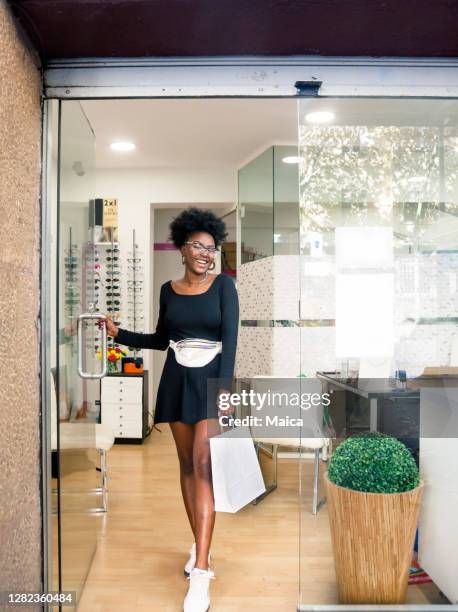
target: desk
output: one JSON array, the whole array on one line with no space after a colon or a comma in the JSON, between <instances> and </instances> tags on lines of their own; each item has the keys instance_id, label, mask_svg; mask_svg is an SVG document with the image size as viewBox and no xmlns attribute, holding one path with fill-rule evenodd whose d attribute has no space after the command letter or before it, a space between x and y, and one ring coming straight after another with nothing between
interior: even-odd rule
<instances>
[{"instance_id":1,"label":"desk","mask_svg":"<svg viewBox=\"0 0 458 612\"><path fill-rule=\"evenodd\" d=\"M391 379L360 379L354 382L343 380L336 372L317 372L316 377L321 380L323 392L330 392L336 390L350 392L368 400L370 409L369 426L369 431L381 431L399 437L419 439L419 409L420 393L419 389L397 389ZM384 409L380 416L379 405L381 401ZM405 429L399 432L400 427Z\"/></svg>"}]
</instances>

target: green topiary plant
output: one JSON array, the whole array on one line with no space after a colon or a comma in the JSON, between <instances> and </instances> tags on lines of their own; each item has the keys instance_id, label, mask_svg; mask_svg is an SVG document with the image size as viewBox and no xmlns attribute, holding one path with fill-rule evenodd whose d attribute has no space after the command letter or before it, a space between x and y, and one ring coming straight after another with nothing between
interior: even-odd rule
<instances>
[{"instance_id":1,"label":"green topiary plant","mask_svg":"<svg viewBox=\"0 0 458 612\"><path fill-rule=\"evenodd\" d=\"M411 490L418 486L420 482L418 469L412 456L406 446L395 438L378 433L373 433L366 435L350 437L338 446L331 457L328 473L329 480L337 485L357 491L379 493L398 493Z\"/></svg>"}]
</instances>

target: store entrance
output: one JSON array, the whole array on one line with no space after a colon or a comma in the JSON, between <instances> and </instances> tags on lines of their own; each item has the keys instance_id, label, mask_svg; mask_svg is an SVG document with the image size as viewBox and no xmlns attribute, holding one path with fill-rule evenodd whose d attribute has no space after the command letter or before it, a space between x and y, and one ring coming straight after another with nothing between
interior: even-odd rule
<instances>
[{"instance_id":1,"label":"store entrance","mask_svg":"<svg viewBox=\"0 0 458 612\"><path fill-rule=\"evenodd\" d=\"M456 598L452 549L446 556L433 553L438 538L452 547L454 530L446 515L456 497L451 485L456 464L452 439L440 438L440 450L426 436L421 449L418 418L420 392L412 391L412 407L387 404L404 392L402 376L449 375L457 363L455 302L456 292L456 102L443 100L283 99L217 99L52 100L54 140L60 144L52 161L52 298L51 378L55 393L52 401L54 590L76 590L81 610L180 609L187 585L181 573L192 539L180 493L178 464L174 443L167 425L152 428L156 392L165 357L164 352L128 349L124 356L97 325L107 313L122 327L138 332L155 331L161 283L182 275L181 257L169 240L169 223L188 205L209 209L226 221L228 234L214 271L234 278L240 301L240 322L235 377L238 385L260 388L272 379L316 385L334 395L330 409L319 413L322 437L255 441L268 495L235 514L218 514L212 548L217 580L211 593L214 608L310 610L317 605L338 609L340 599L329 500L325 500L325 474L334 449L349 436L378 431L402 440L423 469L431 470L445 495L434 508L427 494L415 548L406 560L426 564L420 576L414 563L405 601L422 609L447 605ZM364 379L387 382L382 402L356 384ZM447 451L447 471L424 458Z\"/></svg>"},{"instance_id":2,"label":"store entrance","mask_svg":"<svg viewBox=\"0 0 458 612\"><path fill-rule=\"evenodd\" d=\"M225 221L228 234L217 259L215 272L228 275L236 282L242 264L271 257L275 214L275 240L284 255L297 249L297 165L281 161L297 151L296 101L290 100L106 100L102 101L60 101L55 108L59 122L59 155L54 159L58 197L55 208L53 253L58 263L53 287L56 310L52 343L57 347L53 367L58 398L52 417L56 433L53 532L54 539L54 586L62 590L75 590L82 610L105 604L107 610L132 608L131 602L142 593L156 610L181 605L186 586L179 568L192 540L181 498L176 450L167 424L151 429L156 394L165 352L127 349L127 354L111 364L107 353L116 343L102 337L96 322L107 313L122 327L137 332L153 331L157 321L161 283L182 276L181 256L169 241L169 222L190 205L212 210ZM296 457L278 466L279 497L272 496L263 506L249 506L243 516L218 515L213 550L216 571L227 572L234 545L243 547L244 562L252 569L237 579L244 605L255 605L252 583L268 578L271 587L264 601L293 610L297 604L297 591L299 482ZM270 350L244 338L240 344L237 377L250 377L253 363L249 352L256 347L261 373L269 373ZM259 454L267 483L273 481L274 469L270 447ZM273 579L278 569L278 550L289 568L288 579L280 584ZM237 204L240 196L244 203L244 221L252 220L248 235L241 226ZM144 559L133 580L125 580L132 570L132 557ZM276 211L271 182L274 168L262 160L273 160L275 146ZM139 364L139 373L125 370L126 359ZM256 331L252 321L242 322L244 335ZM277 513L290 516L285 526L276 523ZM259 552L260 541L264 549L261 574ZM243 287L239 286L240 304L245 302ZM263 325L264 314L255 315ZM124 387L121 407L121 383Z\"/></svg>"}]
</instances>

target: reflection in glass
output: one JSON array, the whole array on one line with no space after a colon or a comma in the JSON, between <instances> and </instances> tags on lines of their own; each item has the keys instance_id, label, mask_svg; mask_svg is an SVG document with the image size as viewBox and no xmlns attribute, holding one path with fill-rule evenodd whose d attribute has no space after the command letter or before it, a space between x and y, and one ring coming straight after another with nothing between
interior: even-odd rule
<instances>
[{"instance_id":1,"label":"reflection in glass","mask_svg":"<svg viewBox=\"0 0 458 612\"><path fill-rule=\"evenodd\" d=\"M435 372L451 372L458 364L457 338L458 276L458 106L455 101L427 100L324 99L299 101L300 288L301 318L310 324L301 328L301 372L310 377L319 372L340 373L351 369L353 379L390 379L399 390L400 373L407 378L406 388L412 378ZM309 515L310 475L308 461L302 461L301 558L301 604L332 604L337 602L326 506L322 509L315 534L320 543L319 568L309 555L312 533ZM349 392L349 398L337 393L329 412L341 431L367 430L380 425L371 418L373 404ZM445 603L436 584L408 587L407 603ZM309 112L333 111L333 123L316 125L305 118ZM322 590L318 589L314 577L317 571L326 578ZM417 457L420 443L418 436L410 448Z\"/></svg>"},{"instance_id":2,"label":"reflection in glass","mask_svg":"<svg viewBox=\"0 0 458 612\"><path fill-rule=\"evenodd\" d=\"M58 514L57 545L57 560L54 590L75 590L79 599L96 548L97 518L91 511L98 503L93 490L98 484L96 440L96 426L98 415L99 381L85 380L78 375L77 319L79 315L95 309L97 298L95 287L96 269L94 263L97 255L90 226L89 201L95 197L95 142L93 133L79 102L67 101L60 104L60 139L59 166L57 270L58 303L55 366L53 370L57 401L53 418L53 439L58 451L55 455L54 481L53 486L56 491L55 503ZM93 346L100 334L93 323L82 324L83 368L85 372L96 372L100 367L95 361Z\"/></svg>"},{"instance_id":3,"label":"reflection in glass","mask_svg":"<svg viewBox=\"0 0 458 612\"><path fill-rule=\"evenodd\" d=\"M272 146L238 171L239 204L241 212L241 242L242 264L274 255L296 255L298 246L298 181L297 146ZM295 163L286 163L288 159L294 158Z\"/></svg>"}]
</instances>

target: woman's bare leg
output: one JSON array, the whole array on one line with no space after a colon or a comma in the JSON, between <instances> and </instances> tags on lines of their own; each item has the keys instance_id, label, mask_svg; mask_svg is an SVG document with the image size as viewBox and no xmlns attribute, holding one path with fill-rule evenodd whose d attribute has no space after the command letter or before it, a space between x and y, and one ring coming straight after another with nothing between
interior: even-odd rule
<instances>
[{"instance_id":1,"label":"woman's bare leg","mask_svg":"<svg viewBox=\"0 0 458 612\"><path fill-rule=\"evenodd\" d=\"M195 487L194 508L194 519L196 542L196 568L208 570L208 556L211 542L215 519L209 438L219 432L218 419L206 419L194 424L194 434L193 457Z\"/></svg>"},{"instance_id":2,"label":"woman's bare leg","mask_svg":"<svg viewBox=\"0 0 458 612\"><path fill-rule=\"evenodd\" d=\"M177 421L169 423L175 441L180 467L180 483L185 507L191 528L196 540L196 534L194 513L195 495L195 484L193 462L194 426Z\"/></svg>"}]
</instances>

